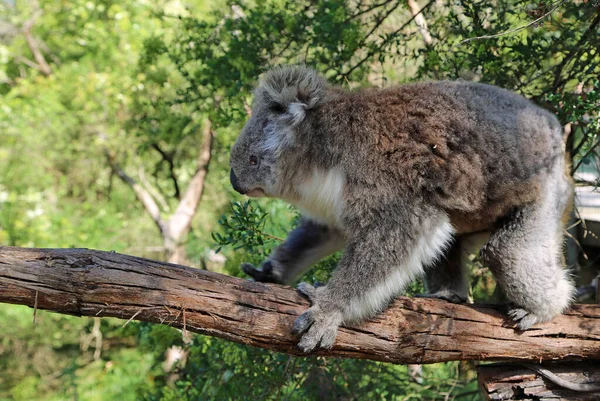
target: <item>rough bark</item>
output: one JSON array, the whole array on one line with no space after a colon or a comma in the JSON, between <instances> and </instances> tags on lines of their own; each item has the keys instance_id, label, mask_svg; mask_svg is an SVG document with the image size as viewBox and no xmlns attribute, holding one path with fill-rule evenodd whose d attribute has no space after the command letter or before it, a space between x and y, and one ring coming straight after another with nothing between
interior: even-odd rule
<instances>
[{"instance_id":1,"label":"rough bark","mask_svg":"<svg viewBox=\"0 0 600 401\"><path fill-rule=\"evenodd\" d=\"M495 401L515 400L536 401L596 401L600 399L600 391L584 392L570 390L554 382L535 371L522 366L511 364L494 364L478 366L479 382L486 400ZM545 368L569 385L600 386L600 364L596 362L578 362L576 363L566 363L555 365L546 365Z\"/></svg>"},{"instance_id":2,"label":"rough bark","mask_svg":"<svg viewBox=\"0 0 600 401\"><path fill-rule=\"evenodd\" d=\"M84 316L108 316L166 324L186 330L218 337L275 351L300 354L295 346L298 339L289 333L294 319L308 307L308 303L289 287L254 282L200 270L115 253L80 249L35 249L0 247L0 302L26 305L56 312ZM600 359L600 305L576 305L566 314L525 332L519 332L510 327L504 314L492 307L469 305L457 305L433 299L399 297L386 312L365 324L340 329L335 345L331 351L319 350L317 354L403 363L429 363L453 360L499 360L528 361Z\"/></svg>"}]
</instances>

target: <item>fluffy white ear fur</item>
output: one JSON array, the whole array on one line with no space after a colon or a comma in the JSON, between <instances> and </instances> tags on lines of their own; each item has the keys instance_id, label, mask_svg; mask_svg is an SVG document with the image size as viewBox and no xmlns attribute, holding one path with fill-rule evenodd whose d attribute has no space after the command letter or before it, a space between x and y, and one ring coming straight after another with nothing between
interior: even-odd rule
<instances>
[{"instance_id":1,"label":"fluffy white ear fur","mask_svg":"<svg viewBox=\"0 0 600 401\"><path fill-rule=\"evenodd\" d=\"M297 102L293 102L288 105L287 112L283 117L291 120L291 125L294 126L298 125L305 118L308 107L305 103Z\"/></svg>"}]
</instances>

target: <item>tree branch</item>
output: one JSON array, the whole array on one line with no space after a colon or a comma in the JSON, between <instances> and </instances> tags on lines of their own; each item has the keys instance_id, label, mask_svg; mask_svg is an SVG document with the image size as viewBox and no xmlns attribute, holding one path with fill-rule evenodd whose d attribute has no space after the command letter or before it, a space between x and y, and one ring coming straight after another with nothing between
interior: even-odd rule
<instances>
[{"instance_id":1,"label":"tree branch","mask_svg":"<svg viewBox=\"0 0 600 401\"><path fill-rule=\"evenodd\" d=\"M463 44L475 40L490 39L499 37L518 32L531 26L534 25L543 19L550 15L563 4L567 0L562 0L554 7L549 11L544 14L538 18L530 22L513 29L508 30L495 34L489 35L485 35L466 39L461 41L459 44Z\"/></svg>"},{"instance_id":2,"label":"tree branch","mask_svg":"<svg viewBox=\"0 0 600 401\"><path fill-rule=\"evenodd\" d=\"M436 0L431 0L416 13L412 13L412 17L393 32L387 35L385 39L375 48L368 51L366 55L351 67L344 73L338 73L343 77L348 77L352 72L358 68L374 55L380 51L394 40L399 33L422 13L427 9L434 4Z\"/></svg>"},{"instance_id":3,"label":"tree branch","mask_svg":"<svg viewBox=\"0 0 600 401\"><path fill-rule=\"evenodd\" d=\"M108 316L163 324L266 349L297 355L302 354L296 347L297 339L289 333L295 318L309 307L308 303L289 287L253 282L209 272L115 253L80 249L35 249L0 247L0 302L34 306L37 293L37 308L81 316ZM434 299L400 297L380 316L359 326L341 328L332 351L319 350L316 354L337 357L347 357L399 363L429 363L453 360L502 360L523 361L600 359L600 305L576 305L566 314L524 332L517 331L507 325L505 315L490 307L471 305L457 305Z\"/></svg>"},{"instance_id":4,"label":"tree branch","mask_svg":"<svg viewBox=\"0 0 600 401\"><path fill-rule=\"evenodd\" d=\"M165 231L165 221L162 219L159 207L149 191L148 191L127 174L125 172L116 161L114 157L108 149L104 149L105 155L112 171L125 183L131 187L139 201L142 203L145 209L149 214L161 232L161 233Z\"/></svg>"},{"instance_id":5,"label":"tree branch","mask_svg":"<svg viewBox=\"0 0 600 401\"><path fill-rule=\"evenodd\" d=\"M424 41L426 46L432 45L433 41L427 25L427 23L423 15L420 11L421 10L416 0L407 0L408 5L414 18L415 22L419 29L421 35Z\"/></svg>"},{"instance_id":6,"label":"tree branch","mask_svg":"<svg viewBox=\"0 0 600 401\"><path fill-rule=\"evenodd\" d=\"M49 65L46 61L39 47L38 41L31 32L34 25L36 21L41 15L41 11L38 7L34 12L30 19L24 23L22 31L28 44L30 50L36 62L38 67L37 69L42 72L45 76L49 76L52 74L52 70Z\"/></svg>"},{"instance_id":7,"label":"tree branch","mask_svg":"<svg viewBox=\"0 0 600 401\"><path fill-rule=\"evenodd\" d=\"M146 178L145 171L143 165L140 163L138 166L138 174L139 180L142 185L149 193L155 201L159 204L163 211L168 212L170 211L169 205L164 197Z\"/></svg>"},{"instance_id":8,"label":"tree branch","mask_svg":"<svg viewBox=\"0 0 600 401\"><path fill-rule=\"evenodd\" d=\"M167 162L169 171L169 177L173 183L174 191L174 195L173 195L176 199L180 199L180 190L176 174L175 173L175 167L173 159L173 154L170 152L168 153L162 149L158 143L153 143L151 146L162 156L163 161Z\"/></svg>"},{"instance_id":9,"label":"tree branch","mask_svg":"<svg viewBox=\"0 0 600 401\"><path fill-rule=\"evenodd\" d=\"M179 240L188 231L203 193L205 178L207 173L211 157L211 153L213 137L212 132L212 126L210 120L207 120L204 125L203 132L203 144L200 150L197 161L197 169L188 186L188 187L175 212L169 219L168 223L169 227L169 235L174 239Z\"/></svg>"},{"instance_id":10,"label":"tree branch","mask_svg":"<svg viewBox=\"0 0 600 401\"><path fill-rule=\"evenodd\" d=\"M583 46L582 45L591 37L592 37L597 30L597 28L600 23L600 13L598 13L588 28L566 57L555 67L554 78L552 88L555 93L563 81L561 77L562 72L567 63L573 59L580 51Z\"/></svg>"}]
</instances>

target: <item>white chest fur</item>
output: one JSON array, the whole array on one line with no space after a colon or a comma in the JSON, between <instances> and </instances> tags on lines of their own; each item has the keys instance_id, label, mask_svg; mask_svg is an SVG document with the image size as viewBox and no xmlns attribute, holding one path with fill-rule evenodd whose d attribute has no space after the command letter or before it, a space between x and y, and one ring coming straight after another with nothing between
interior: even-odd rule
<instances>
[{"instance_id":1,"label":"white chest fur","mask_svg":"<svg viewBox=\"0 0 600 401\"><path fill-rule=\"evenodd\" d=\"M300 197L295 203L304 214L320 222L337 227L341 226L341 219L344 207L344 192L346 181L344 173L338 167L325 171L315 169L300 185L297 190Z\"/></svg>"}]
</instances>

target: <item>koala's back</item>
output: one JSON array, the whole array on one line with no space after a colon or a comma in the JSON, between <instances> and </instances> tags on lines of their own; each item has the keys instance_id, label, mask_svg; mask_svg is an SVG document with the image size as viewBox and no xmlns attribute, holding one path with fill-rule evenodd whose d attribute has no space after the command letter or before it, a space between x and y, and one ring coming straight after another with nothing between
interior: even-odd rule
<instances>
[{"instance_id":1,"label":"koala's back","mask_svg":"<svg viewBox=\"0 0 600 401\"><path fill-rule=\"evenodd\" d=\"M338 97L329 107L338 111L331 115L339 115L340 108L347 109L348 123L331 122L340 146L345 147L344 154L351 155L346 161L345 171L350 171L354 180L378 189L383 200L407 191L438 204L467 225L485 227L514 207L535 200L539 195L541 185L557 164L564 164L564 155L561 126L553 115L520 96L490 85L462 82L431 82L407 85L383 90L365 90L348 93ZM467 226L463 231L475 231Z\"/></svg>"}]
</instances>

